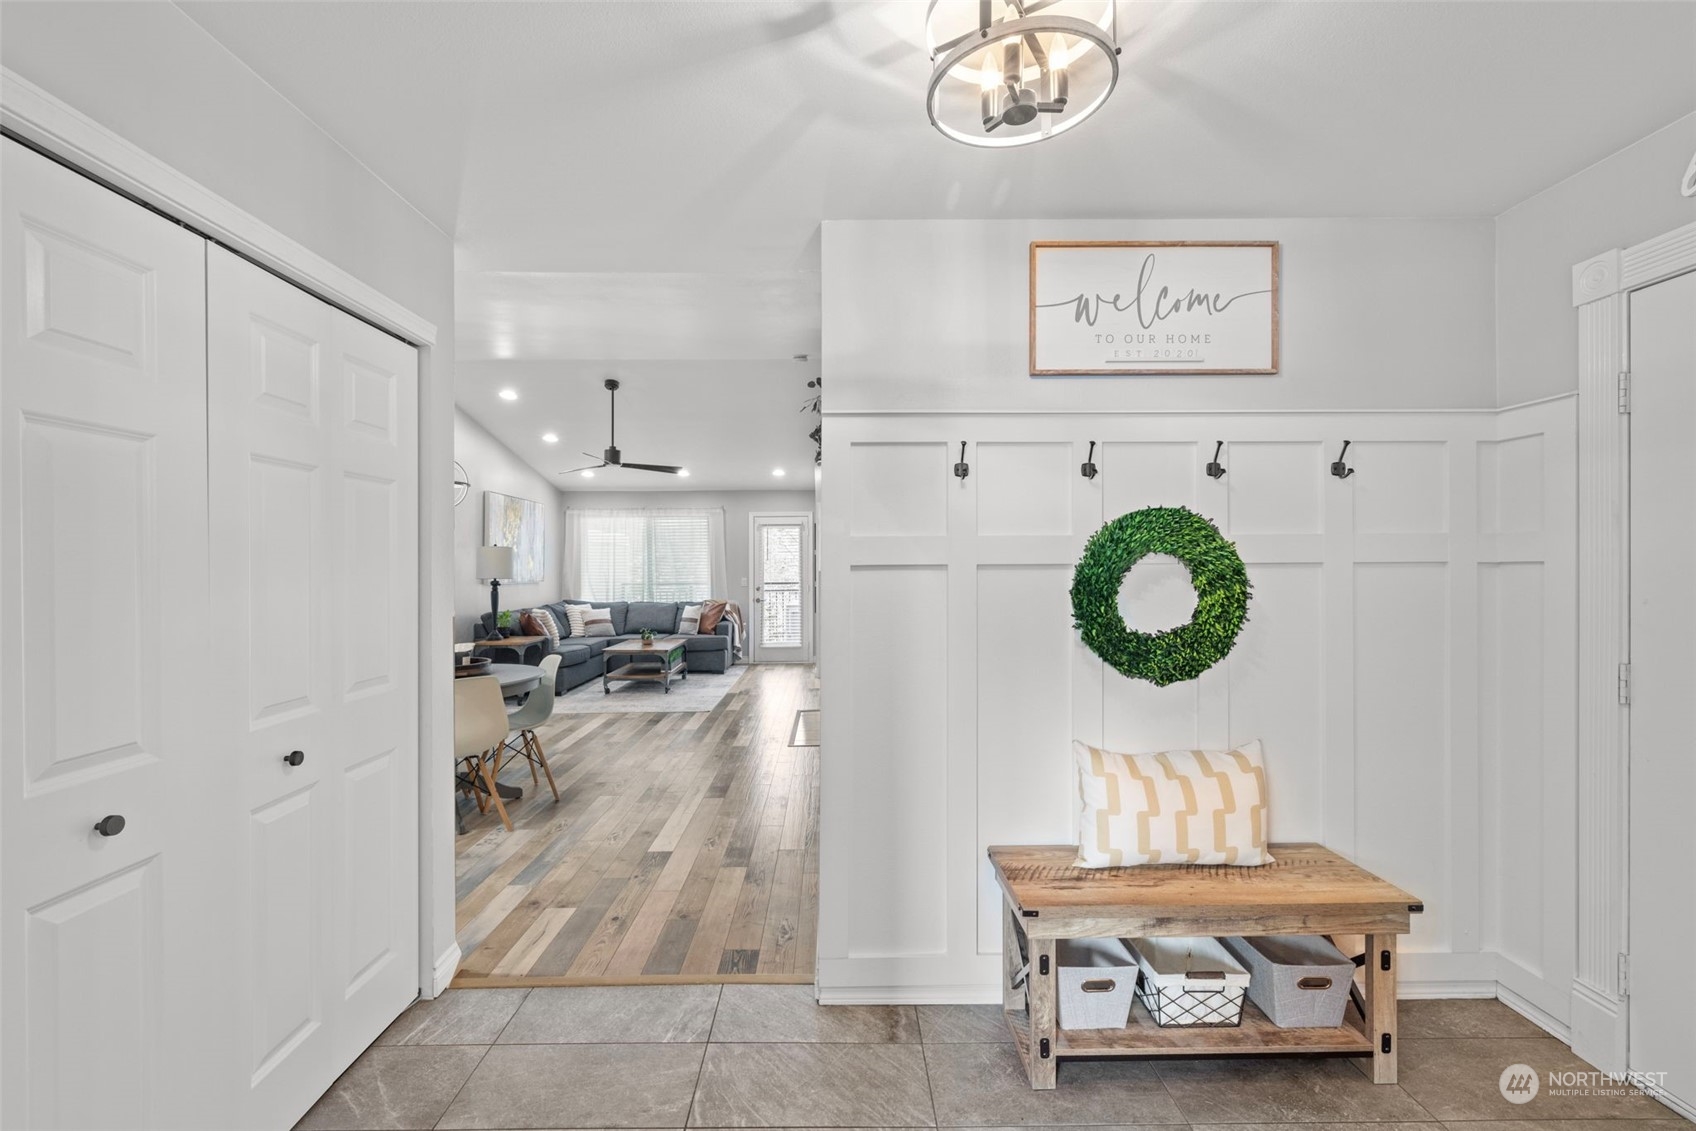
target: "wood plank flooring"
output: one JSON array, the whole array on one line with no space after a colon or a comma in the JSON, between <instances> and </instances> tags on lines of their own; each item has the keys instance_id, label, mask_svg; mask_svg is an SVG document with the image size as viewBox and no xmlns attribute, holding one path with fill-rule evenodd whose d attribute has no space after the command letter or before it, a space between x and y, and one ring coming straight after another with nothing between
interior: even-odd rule
<instances>
[{"instance_id":1,"label":"wood plank flooring","mask_svg":"<svg viewBox=\"0 0 1696 1131\"><path fill-rule=\"evenodd\" d=\"M537 732L562 795L556 805L544 782L536 789L522 761L504 766L501 780L524 787L525 798L509 807L513 832L461 801L467 829L456 845L457 934L463 957L455 987L702 982L812 982L814 970L818 885L818 748L790 746L798 710L817 708L817 679L811 665L751 665L733 690L710 713L564 714Z\"/></svg>"}]
</instances>

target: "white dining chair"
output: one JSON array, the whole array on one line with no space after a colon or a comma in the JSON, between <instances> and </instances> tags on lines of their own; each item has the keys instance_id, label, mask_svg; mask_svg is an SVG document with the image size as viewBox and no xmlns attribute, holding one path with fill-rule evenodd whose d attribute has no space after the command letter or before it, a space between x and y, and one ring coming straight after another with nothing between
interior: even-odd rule
<instances>
[{"instance_id":1,"label":"white dining chair","mask_svg":"<svg viewBox=\"0 0 1696 1131\"><path fill-rule=\"evenodd\" d=\"M540 683L528 696L523 704L508 714L508 727L510 732L516 732L516 743L509 737L505 742L505 749L529 762L534 784L539 784L537 774L538 766L547 779L555 800L559 801L559 792L552 776L545 754L534 729L550 720L555 699L556 674L562 658L556 654L551 654L543 658L539 666L542 676Z\"/></svg>"}]
</instances>

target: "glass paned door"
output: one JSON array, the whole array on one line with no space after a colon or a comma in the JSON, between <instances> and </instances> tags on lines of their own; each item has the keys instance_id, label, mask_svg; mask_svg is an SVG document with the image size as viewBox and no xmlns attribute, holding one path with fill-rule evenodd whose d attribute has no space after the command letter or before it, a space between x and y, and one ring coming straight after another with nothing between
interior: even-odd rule
<instances>
[{"instance_id":1,"label":"glass paned door","mask_svg":"<svg viewBox=\"0 0 1696 1131\"><path fill-rule=\"evenodd\" d=\"M812 598L811 559L812 522L809 515L755 516L752 527L754 624L750 627L756 662L804 662L811 659Z\"/></svg>"}]
</instances>

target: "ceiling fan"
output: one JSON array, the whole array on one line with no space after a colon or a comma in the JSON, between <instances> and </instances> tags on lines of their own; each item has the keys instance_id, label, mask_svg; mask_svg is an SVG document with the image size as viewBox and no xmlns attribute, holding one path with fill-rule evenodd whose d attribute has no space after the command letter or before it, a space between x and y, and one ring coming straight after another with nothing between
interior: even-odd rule
<instances>
[{"instance_id":1,"label":"ceiling fan","mask_svg":"<svg viewBox=\"0 0 1696 1131\"><path fill-rule=\"evenodd\" d=\"M682 474L684 469L680 466L637 463L624 461L616 444L616 393L621 384L617 379L609 378L603 382L611 397L611 409L609 425L609 446L603 451L600 462L558 473L562 475L576 474L596 470L610 466L676 475ZM596 458L592 453L582 453L592 459Z\"/></svg>"}]
</instances>

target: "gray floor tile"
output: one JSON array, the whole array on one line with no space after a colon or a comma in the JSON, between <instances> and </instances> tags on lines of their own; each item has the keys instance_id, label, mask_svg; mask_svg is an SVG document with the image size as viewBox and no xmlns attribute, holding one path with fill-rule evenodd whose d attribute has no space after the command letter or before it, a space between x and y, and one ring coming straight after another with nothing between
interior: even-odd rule
<instances>
[{"instance_id":1,"label":"gray floor tile","mask_svg":"<svg viewBox=\"0 0 1696 1131\"><path fill-rule=\"evenodd\" d=\"M1588 1119L1565 1120L1559 1119L1537 1119L1518 1121L1478 1121L1450 1122L1442 1125L1446 1131L1691 1131L1691 1123L1669 1112L1666 1119L1624 1120Z\"/></svg>"},{"instance_id":2,"label":"gray floor tile","mask_svg":"<svg viewBox=\"0 0 1696 1131\"><path fill-rule=\"evenodd\" d=\"M491 1048L437 1125L442 1128L526 1129L531 1128L678 1128L684 1125L705 1045L693 1044L585 1045L550 1045L496 1046Z\"/></svg>"},{"instance_id":3,"label":"gray floor tile","mask_svg":"<svg viewBox=\"0 0 1696 1131\"><path fill-rule=\"evenodd\" d=\"M1190 1131L1447 1131L1443 1124L1433 1121L1419 1122L1304 1122L1297 1124L1282 1122L1197 1124L1191 1126Z\"/></svg>"},{"instance_id":4,"label":"gray floor tile","mask_svg":"<svg viewBox=\"0 0 1696 1131\"><path fill-rule=\"evenodd\" d=\"M1549 1071L1594 1071L1565 1045L1551 1037L1495 1039L1403 1039L1398 1048L1399 1084L1436 1118L1446 1121L1501 1120L1666 1119L1671 1110L1644 1095L1598 1096L1553 1095L1546 1081ZM1539 1077L1541 1092L1526 1104L1509 1103L1500 1092L1501 1073L1514 1064L1528 1065Z\"/></svg>"},{"instance_id":5,"label":"gray floor tile","mask_svg":"<svg viewBox=\"0 0 1696 1131\"><path fill-rule=\"evenodd\" d=\"M532 990L499 1037L500 1044L705 1042L708 1038L721 987L714 985L541 988Z\"/></svg>"},{"instance_id":6,"label":"gray floor tile","mask_svg":"<svg viewBox=\"0 0 1696 1131\"><path fill-rule=\"evenodd\" d=\"M714 1042L800 1043L805 1042L862 1043L916 1043L919 1039L919 1024L912 1006L881 1006L817 1005L812 986L768 985L725 985L721 996L710 1039Z\"/></svg>"},{"instance_id":7,"label":"gray floor tile","mask_svg":"<svg viewBox=\"0 0 1696 1131\"><path fill-rule=\"evenodd\" d=\"M917 1048L885 1044L714 1044L708 1048L690 1118L691 1127L927 1127L935 1124L923 1060Z\"/></svg>"},{"instance_id":8,"label":"gray floor tile","mask_svg":"<svg viewBox=\"0 0 1696 1131\"><path fill-rule=\"evenodd\" d=\"M483 1047L371 1047L332 1086L297 1124L298 1131L383 1131L433 1128L487 1050Z\"/></svg>"},{"instance_id":9,"label":"gray floor tile","mask_svg":"<svg viewBox=\"0 0 1696 1131\"><path fill-rule=\"evenodd\" d=\"M1373 1122L1428 1122L1434 1118L1397 1085L1376 1085L1346 1060L1297 1057L1264 1057L1221 1060L1169 1060L1158 1063L1157 1072L1188 1123Z\"/></svg>"},{"instance_id":10,"label":"gray floor tile","mask_svg":"<svg viewBox=\"0 0 1696 1131\"><path fill-rule=\"evenodd\" d=\"M1124 1061L1063 1062L1059 1067L1059 1087L1049 1091L1034 1091L1011 1042L992 1044L937 1044L923 1046L939 1122L943 1126L1021 1126L1047 1124L1115 1124L1131 1113L1143 1124L1175 1124L1185 1122L1149 1063Z\"/></svg>"},{"instance_id":11,"label":"gray floor tile","mask_svg":"<svg viewBox=\"0 0 1696 1131\"><path fill-rule=\"evenodd\" d=\"M1532 1022L1495 999L1445 999L1441 1000L1406 1000L1398 1003L1397 1027L1401 1038L1466 1038L1547 1037L1547 1033Z\"/></svg>"},{"instance_id":12,"label":"gray floor tile","mask_svg":"<svg viewBox=\"0 0 1696 1131\"><path fill-rule=\"evenodd\" d=\"M1005 1019L1005 1012L1001 1005L938 1005L917 1007L923 1042L929 1043L985 1043L1012 1042L1012 1036Z\"/></svg>"},{"instance_id":13,"label":"gray floor tile","mask_svg":"<svg viewBox=\"0 0 1696 1131\"><path fill-rule=\"evenodd\" d=\"M378 1045L430 1045L443 1044L492 1045L530 990L524 989L472 989L447 991L433 1000L417 1002L391 1024L377 1040Z\"/></svg>"}]
</instances>

